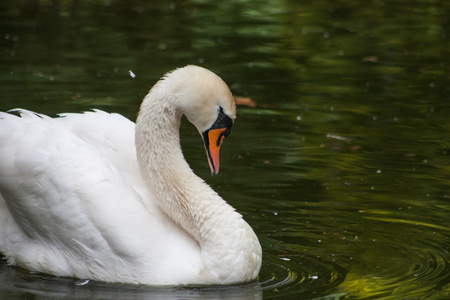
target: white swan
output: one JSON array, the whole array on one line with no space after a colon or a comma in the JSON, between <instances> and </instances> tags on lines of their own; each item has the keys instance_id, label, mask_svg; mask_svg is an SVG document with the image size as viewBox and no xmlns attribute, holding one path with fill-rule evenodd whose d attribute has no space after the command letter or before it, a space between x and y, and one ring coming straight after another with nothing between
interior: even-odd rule
<instances>
[{"instance_id":1,"label":"white swan","mask_svg":"<svg viewBox=\"0 0 450 300\"><path fill-rule=\"evenodd\" d=\"M52 118L24 110L17 110L20 117L9 113L0 113L0 250L11 264L35 271L56 275L111 282L158 285L201 284L229 284L250 281L257 278L261 265L262 251L256 235L242 217L202 180L194 174L184 159L179 142L179 128L182 115L186 116L202 135L212 173L217 173L219 168L219 149L222 141L229 133L235 114L235 104L227 85L215 74L201 67L187 66L167 74L150 91L143 101L136 124L119 115L97 111L80 114L64 114L59 118Z\"/></svg>"}]
</instances>

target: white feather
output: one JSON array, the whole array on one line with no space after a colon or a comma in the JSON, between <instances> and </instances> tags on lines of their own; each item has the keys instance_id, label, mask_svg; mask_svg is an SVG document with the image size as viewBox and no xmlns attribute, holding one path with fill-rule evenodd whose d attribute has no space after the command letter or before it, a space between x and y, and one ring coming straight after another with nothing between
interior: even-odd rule
<instances>
[{"instance_id":1,"label":"white feather","mask_svg":"<svg viewBox=\"0 0 450 300\"><path fill-rule=\"evenodd\" d=\"M111 114L98 110L81 114L62 114L56 119L25 110L15 110L11 113L0 113L0 251L6 255L10 264L50 274L113 282L139 283L155 285L194 284L226 284L252 280L257 277L261 263L261 248L253 231L232 208L198 177L194 175L183 158L179 144L178 131L181 114L187 114L190 121L194 120L200 131L217 116L217 105L222 105L234 119L235 110L229 89L216 75L200 67L189 66L170 73L153 88L143 102L138 120L138 131L134 123L117 114ZM195 109L201 101L201 111ZM209 87L204 87L204 81L209 82Z\"/></svg>"}]
</instances>

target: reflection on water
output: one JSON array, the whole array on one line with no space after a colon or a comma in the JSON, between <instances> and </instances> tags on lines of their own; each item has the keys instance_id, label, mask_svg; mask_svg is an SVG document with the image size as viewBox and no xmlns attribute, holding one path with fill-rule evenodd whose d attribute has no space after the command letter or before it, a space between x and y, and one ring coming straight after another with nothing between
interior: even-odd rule
<instances>
[{"instance_id":1,"label":"reflection on water","mask_svg":"<svg viewBox=\"0 0 450 300\"><path fill-rule=\"evenodd\" d=\"M241 212L257 233L263 246L264 261L258 282L234 287L202 287L158 289L91 282L81 286L77 280L50 277L8 267L0 261L0 298L18 299L30 294L35 298L101 298L136 299L154 297L175 298L291 299L441 299L449 297L449 175L450 132L448 96L450 6L442 1L374 1L363 4L353 1L249 1L111 1L95 3L80 1L13 2L0 4L0 110L22 107L52 115L65 111L83 111L93 107L119 112L134 120L141 99L156 80L169 69L188 64L199 64L211 69L224 78L236 95L253 98L258 107L240 107L233 131L222 149L221 174L211 179L198 133L187 123L182 124L182 140L185 156L195 171Z\"/></svg>"},{"instance_id":2,"label":"reflection on water","mask_svg":"<svg viewBox=\"0 0 450 300\"><path fill-rule=\"evenodd\" d=\"M44 299L53 298L88 299L149 299L149 297L156 299L262 299L262 291L260 285L256 283L239 286L213 287L198 287L180 288L152 287L102 283L96 282L87 282L66 278L57 278L44 275L27 273L23 271L11 268L2 268L0 271L0 286L2 299L10 299L20 293L30 293Z\"/></svg>"}]
</instances>

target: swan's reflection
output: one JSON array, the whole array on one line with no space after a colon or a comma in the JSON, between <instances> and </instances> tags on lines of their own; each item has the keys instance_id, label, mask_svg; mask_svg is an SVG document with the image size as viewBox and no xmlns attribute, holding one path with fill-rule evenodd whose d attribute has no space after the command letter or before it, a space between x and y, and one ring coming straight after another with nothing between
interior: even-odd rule
<instances>
[{"instance_id":1,"label":"swan's reflection","mask_svg":"<svg viewBox=\"0 0 450 300\"><path fill-rule=\"evenodd\" d=\"M260 283L256 282L240 285L229 286L191 287L157 287L126 285L122 284L113 284L91 281L82 285L80 280L69 278L54 277L40 274L35 274L13 267L8 267L3 260L0 264L0 299L18 299L18 295L27 296L33 295L33 299L115 299L127 300L154 299L253 299L262 299L263 290Z\"/></svg>"}]
</instances>

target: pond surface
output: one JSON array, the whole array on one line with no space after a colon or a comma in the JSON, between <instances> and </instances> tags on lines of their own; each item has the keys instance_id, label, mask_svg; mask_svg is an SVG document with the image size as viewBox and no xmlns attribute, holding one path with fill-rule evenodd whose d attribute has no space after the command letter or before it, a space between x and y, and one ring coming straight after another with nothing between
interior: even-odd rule
<instances>
[{"instance_id":1,"label":"pond surface","mask_svg":"<svg viewBox=\"0 0 450 300\"><path fill-rule=\"evenodd\" d=\"M202 298L265 299L441 299L450 298L450 67L450 4L445 1L421 0L365 1L238 1L72 1L11 1L0 4L0 111L20 107L54 116L60 112L77 112L96 108L123 114L134 121L141 100L153 84L167 71L188 64L199 64L214 71L228 83L235 96L251 98L257 106L240 106L232 133L222 147L220 176L211 177L200 137L191 124L184 122L181 129L184 153L192 168L242 214L260 238L265 258L257 283L228 287L156 288L82 281L36 274L0 263L0 299L82 298L143 299L160 297L179 299Z\"/></svg>"}]
</instances>

